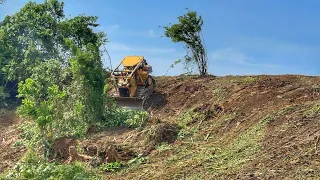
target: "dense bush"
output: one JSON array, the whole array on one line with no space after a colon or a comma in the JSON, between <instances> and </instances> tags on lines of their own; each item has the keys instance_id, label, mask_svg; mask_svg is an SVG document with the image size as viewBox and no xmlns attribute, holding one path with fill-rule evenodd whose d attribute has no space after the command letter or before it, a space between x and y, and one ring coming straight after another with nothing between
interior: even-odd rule
<instances>
[{"instance_id":1,"label":"dense bush","mask_svg":"<svg viewBox=\"0 0 320 180\"><path fill-rule=\"evenodd\" d=\"M149 117L147 112L143 110L133 110L121 108L116 106L116 105L113 101L109 100L108 105L107 111L105 111L105 119L103 122L102 126L112 127L115 126L125 126L131 128L135 128L140 127L146 122ZM108 99L110 98L105 98Z\"/></svg>"},{"instance_id":2,"label":"dense bush","mask_svg":"<svg viewBox=\"0 0 320 180\"><path fill-rule=\"evenodd\" d=\"M9 80L18 80L18 97L22 99L21 105L18 109L18 114L28 121L22 124L23 134L29 145L35 149L40 149L44 151L44 155L49 156L51 143L57 138L65 136L79 137L84 136L89 126L95 124L102 126L125 126L133 128L141 126L147 118L146 112L124 110L113 105L106 109L106 104L113 102L105 95L108 72L102 68L101 54L99 49L102 44L106 43L105 34L92 30L96 26L97 17L80 15L70 19L65 19L63 10L64 4L56 0L51 0L39 4L32 2L27 3L20 11L11 16L7 16L0 25L0 49L4 51L0 56L1 72L6 72Z\"/></svg>"},{"instance_id":3,"label":"dense bush","mask_svg":"<svg viewBox=\"0 0 320 180\"><path fill-rule=\"evenodd\" d=\"M27 180L31 179L36 180L45 180L43 179L52 180L63 180L67 179L74 180L99 180L103 178L92 170L90 171L88 166L82 163L78 162L68 165L61 164L55 163L49 163L44 160L39 158L33 153L29 153L28 155L11 170L0 176L0 179L11 180Z\"/></svg>"},{"instance_id":4,"label":"dense bush","mask_svg":"<svg viewBox=\"0 0 320 180\"><path fill-rule=\"evenodd\" d=\"M93 28L97 27L97 17L91 16L79 15L69 19L65 18L63 9L64 3L57 0L50 0L43 3L28 2L20 11L15 14L10 16L6 16L0 25L0 60L1 68L0 72L5 72L8 76L8 80L19 81L18 86L18 97L22 99L21 105L18 109L18 114L28 121L22 124L31 128L23 128L28 141L34 149L43 149L47 156L50 149L50 144L57 138L63 136L74 136L78 137L84 135L89 125L99 122L103 119L104 111L104 95L105 73L102 67L101 55L99 49L102 44L106 43L105 33L95 32Z\"/></svg>"},{"instance_id":5,"label":"dense bush","mask_svg":"<svg viewBox=\"0 0 320 180\"><path fill-rule=\"evenodd\" d=\"M39 4L32 2L27 3L20 11L13 15L5 17L0 24L0 72L5 72L8 76L7 80L18 82L18 96L22 101L16 112L25 120L21 125L22 135L25 141L22 143L28 146L31 153L10 172L0 177L7 179L96 179L97 177L86 171L86 167L81 164L63 165L55 163L49 163L45 160L52 152L52 144L58 137L82 137L86 135L87 129L90 125L115 126L140 127L147 118L146 112L124 110L114 105L113 101L106 95L106 77L108 73L102 66L100 47L107 41L104 33L95 32L97 17L81 15L68 19L64 17L63 3L56 0L50 0ZM40 160L39 154L45 155ZM112 105L106 108L108 104Z\"/></svg>"}]
</instances>

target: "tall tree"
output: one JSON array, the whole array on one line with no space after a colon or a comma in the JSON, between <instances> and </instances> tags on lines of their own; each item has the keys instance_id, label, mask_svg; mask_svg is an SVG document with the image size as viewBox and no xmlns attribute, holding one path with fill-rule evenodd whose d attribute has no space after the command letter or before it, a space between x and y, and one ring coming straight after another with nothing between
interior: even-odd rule
<instances>
[{"instance_id":1,"label":"tall tree","mask_svg":"<svg viewBox=\"0 0 320 180\"><path fill-rule=\"evenodd\" d=\"M0 48L6 48L6 50L0 53L0 63L4 65L2 70L6 72L11 80L24 80L32 74L32 68L41 62L46 61L52 58L58 58L59 54L57 48L59 39L61 42L61 37L59 33L59 22L64 18L63 9L63 3L53 0L49 0L42 4L37 4L34 2L29 2L17 13L11 16L6 16L0 25L0 34L2 34Z\"/></svg>"},{"instance_id":2,"label":"tall tree","mask_svg":"<svg viewBox=\"0 0 320 180\"><path fill-rule=\"evenodd\" d=\"M92 29L97 27L97 17L81 15L68 19L64 15L64 4L58 0L47 0L42 3L28 2L20 11L15 14L10 16L6 16L0 24L0 57L1 71L6 72L11 80L19 81L18 90L22 103L18 110L19 114L29 120L33 125L31 129L33 131L32 142L36 142L45 145L57 138L63 136L68 136L83 135L88 125L101 120L103 115L104 105L104 80L101 56L99 47L107 41L104 33L100 32L96 32Z\"/></svg>"},{"instance_id":3,"label":"tall tree","mask_svg":"<svg viewBox=\"0 0 320 180\"><path fill-rule=\"evenodd\" d=\"M197 17L197 12L191 11L187 8L188 12L184 15L178 17L178 23L163 27L165 30L165 36L171 38L172 42L176 43L177 42L182 42L185 44L185 48L187 52L184 61L187 66L194 63L197 65L200 75L207 75L208 62L207 57L206 50L203 44L202 39L202 35L201 31L202 29L203 21L201 16Z\"/></svg>"}]
</instances>

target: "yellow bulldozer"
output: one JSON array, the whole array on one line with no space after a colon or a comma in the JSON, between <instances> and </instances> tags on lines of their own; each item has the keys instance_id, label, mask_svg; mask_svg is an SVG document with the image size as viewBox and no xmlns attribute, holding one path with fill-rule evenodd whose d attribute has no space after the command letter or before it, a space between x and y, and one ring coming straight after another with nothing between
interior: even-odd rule
<instances>
[{"instance_id":1,"label":"yellow bulldozer","mask_svg":"<svg viewBox=\"0 0 320 180\"><path fill-rule=\"evenodd\" d=\"M151 76L152 70L152 66L148 65L147 61L145 60L144 56L126 56L115 69L111 72L111 77L113 84L113 90L111 91L111 95L116 101L119 106L130 109L145 109L144 106L146 101L154 91L155 87L156 87L156 83L155 79Z\"/></svg>"}]
</instances>

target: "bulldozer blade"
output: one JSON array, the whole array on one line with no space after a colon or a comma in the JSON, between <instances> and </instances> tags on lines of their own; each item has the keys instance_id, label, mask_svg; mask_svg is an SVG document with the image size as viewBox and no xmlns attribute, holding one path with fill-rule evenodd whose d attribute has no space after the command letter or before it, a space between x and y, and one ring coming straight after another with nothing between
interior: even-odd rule
<instances>
[{"instance_id":1,"label":"bulldozer blade","mask_svg":"<svg viewBox=\"0 0 320 180\"><path fill-rule=\"evenodd\" d=\"M129 109L140 110L144 109L143 105L143 101L142 99L130 98L126 98L120 97L122 98L117 97L119 98L115 98L117 105L123 108Z\"/></svg>"}]
</instances>

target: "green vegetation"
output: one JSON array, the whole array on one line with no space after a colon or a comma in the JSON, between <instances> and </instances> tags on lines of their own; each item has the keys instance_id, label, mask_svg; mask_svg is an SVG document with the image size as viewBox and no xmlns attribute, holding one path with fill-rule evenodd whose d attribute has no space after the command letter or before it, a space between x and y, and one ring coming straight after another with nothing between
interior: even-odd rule
<instances>
[{"instance_id":1,"label":"green vegetation","mask_svg":"<svg viewBox=\"0 0 320 180\"><path fill-rule=\"evenodd\" d=\"M8 103L7 100L10 95L6 90L6 78L5 73L1 73L1 69L0 72L0 108L8 107Z\"/></svg>"},{"instance_id":2,"label":"green vegetation","mask_svg":"<svg viewBox=\"0 0 320 180\"><path fill-rule=\"evenodd\" d=\"M186 69L190 68L193 64L197 65L200 75L206 75L209 73L207 72L208 66L208 61L206 51L202 41L202 34L201 30L202 30L203 21L201 16L197 17L197 12L188 10L187 8L188 12L184 15L178 17L179 22L178 23L163 27L165 30L165 36L171 39L174 43L178 42L182 42L185 44L185 48L187 52L184 61L183 61ZM172 67L176 64L181 62L183 60L177 60L179 61L174 62L171 67Z\"/></svg>"},{"instance_id":3,"label":"green vegetation","mask_svg":"<svg viewBox=\"0 0 320 180\"><path fill-rule=\"evenodd\" d=\"M99 166L99 169L106 172L114 172L120 169L123 165L122 163L118 162L113 162L109 163L106 163Z\"/></svg>"},{"instance_id":4,"label":"green vegetation","mask_svg":"<svg viewBox=\"0 0 320 180\"><path fill-rule=\"evenodd\" d=\"M182 113L178 118L178 124L181 128L178 134L179 139L183 139L187 137L192 137L198 130L199 129L195 126L191 126L191 124L193 124L197 122L199 123L204 120L205 120L206 116L206 115L200 112L196 112L193 108L189 110Z\"/></svg>"},{"instance_id":5,"label":"green vegetation","mask_svg":"<svg viewBox=\"0 0 320 180\"><path fill-rule=\"evenodd\" d=\"M316 104L312 104L304 113L304 116L310 118L314 117L319 114L320 114L320 104L318 103L314 103Z\"/></svg>"},{"instance_id":6,"label":"green vegetation","mask_svg":"<svg viewBox=\"0 0 320 180\"><path fill-rule=\"evenodd\" d=\"M234 134L235 136L229 139L228 137L218 136L206 142L202 139L198 139L196 138L192 141L181 140L182 143L178 145L174 145L162 144L157 147L157 150L160 154L167 151L170 151L172 155L163 159L166 168L170 169L170 174L175 176L175 178L181 179L179 178L198 179L196 178L204 179L208 177L217 177L221 178L228 174L238 172L248 163L253 159L258 158L258 154L261 150L261 146L260 142L264 136L264 127L276 118L272 115L267 115L253 126L240 133ZM196 134L202 134L201 130Z\"/></svg>"},{"instance_id":7,"label":"green vegetation","mask_svg":"<svg viewBox=\"0 0 320 180\"><path fill-rule=\"evenodd\" d=\"M9 80L19 80L18 88L19 96L22 100L22 104L18 109L18 114L27 119L31 122L33 133L31 141L33 147L39 147L44 145L44 153L47 157L50 152L50 144L57 138L65 136L72 136L79 137L84 135L88 126L97 122L101 121L104 109L104 81L101 57L99 49L100 45L107 41L103 33L95 33L92 28L97 26L96 22L97 18L92 16L79 16L69 19L65 19L63 13L63 3L54 0L50 0L42 4L38 4L31 2L27 3L19 12L11 16L7 16L1 25L0 30L2 34L0 48L5 49L7 54L0 59L1 64L5 64L3 71L7 72Z\"/></svg>"},{"instance_id":8,"label":"green vegetation","mask_svg":"<svg viewBox=\"0 0 320 180\"><path fill-rule=\"evenodd\" d=\"M10 151L6 156L15 160L15 153L22 153L28 150L24 157L11 169L1 174L0 179L107 179L103 176L138 175L142 179L144 175L154 176L163 175L163 179L176 178L204 179L209 176L223 178L243 172L263 173L271 169L264 169L270 165L254 159L259 158L264 159L273 158L282 165L281 174L285 170L298 169L302 178L319 170L316 156L319 150L319 136L311 126L318 126L317 121L310 121L318 118L320 111L320 105L316 98L309 98L317 95L319 88L314 85L311 93L292 82L291 88L279 87L286 79L277 79L275 83L270 79L267 86L270 92L262 91L263 86L243 86L259 82L263 83L258 76L217 78L212 81L207 78L192 78L181 76L168 83L168 79L163 79L167 84L160 86L159 90L170 95L163 109L154 109L150 116L144 111L128 110L117 107L115 103L106 93L110 87L106 79L111 73L102 68L100 46L108 42L105 33L95 31L97 26L97 17L80 15L67 19L64 14L64 3L57 0L48 0L43 3L28 2L17 14L5 17L0 24L0 74L6 74L5 81L15 83L21 103L16 113L24 119L19 128L22 132L14 131L11 138L11 126L1 140ZM190 68L192 64L196 64L201 75L207 75L207 55L201 37L202 17L197 17L197 12L189 11L184 15L178 17L179 23L164 27L166 36L174 42L184 42L188 53L184 61L186 68ZM91 128L102 128L119 127L109 132L100 132L88 137ZM0 106L6 106L3 100L8 88L0 81ZM268 154L263 151L262 147L273 149ZM60 163L57 151L65 156ZM150 127L142 128L150 117ZM5 124L15 124L15 118L9 120ZM259 168L244 168L262 163ZM179 81L185 81L175 87L170 85ZM291 163L301 164L294 168L290 167ZM55 144L59 138L66 141ZM186 109L178 109L182 106L194 108ZM261 143L262 138L268 138L265 143ZM248 104L245 97L251 98ZM310 166L301 162L309 162ZM290 153L295 159L290 159ZM174 65L183 61L179 60Z\"/></svg>"},{"instance_id":9,"label":"green vegetation","mask_svg":"<svg viewBox=\"0 0 320 180\"><path fill-rule=\"evenodd\" d=\"M57 163L48 163L45 159L39 158L35 153L29 152L22 161L17 164L11 171L4 174L0 175L0 179L7 180L17 180L15 179L24 180L32 179L34 180L53 179L58 180L71 179L78 180L83 179L98 180L102 180L103 178L95 172L87 165L83 163L78 162L68 165L61 164Z\"/></svg>"},{"instance_id":10,"label":"green vegetation","mask_svg":"<svg viewBox=\"0 0 320 180\"><path fill-rule=\"evenodd\" d=\"M172 148L172 145L171 145L166 142L164 142L162 143L156 147L156 149L158 152L159 153L169 150L173 149Z\"/></svg>"},{"instance_id":11,"label":"green vegetation","mask_svg":"<svg viewBox=\"0 0 320 180\"><path fill-rule=\"evenodd\" d=\"M227 89L221 88L217 88L213 90L213 102L218 103L222 103L224 100L225 96L227 93Z\"/></svg>"},{"instance_id":12,"label":"green vegetation","mask_svg":"<svg viewBox=\"0 0 320 180\"><path fill-rule=\"evenodd\" d=\"M149 117L148 118L148 113L142 110L129 110L125 109L117 108L115 104L109 106L111 106L108 111L105 112L105 117L109 119L112 119L112 121L103 121L103 126L109 127L120 126L125 126L131 128L136 128L140 127L146 122Z\"/></svg>"},{"instance_id":13,"label":"green vegetation","mask_svg":"<svg viewBox=\"0 0 320 180\"><path fill-rule=\"evenodd\" d=\"M0 73L7 74L6 81L17 82L18 96L22 101L17 110L18 115L25 119L20 128L23 132L24 141L15 143L15 146L24 145L34 154L33 160L29 158L21 162L14 170L7 174L8 178L25 179L80 179L92 178L90 174L86 174L85 168L80 164L61 165L47 162L49 156L53 154L52 145L57 138L64 137L71 137L78 138L85 137L88 129L91 125L100 127L124 125L131 128L141 127L148 117L146 112L124 110L115 106L105 93L107 73L102 67L100 46L107 42L106 34L99 32L95 32L94 28L98 26L96 16L79 15L72 18L65 18L64 11L64 3L57 0L49 0L42 3L28 2L20 11L13 15L5 17L0 26ZM4 95L4 87L1 85L0 96ZM116 167L107 165L105 170ZM35 154L44 156L41 160ZM110 107L106 109L106 105L111 105Z\"/></svg>"},{"instance_id":14,"label":"green vegetation","mask_svg":"<svg viewBox=\"0 0 320 180\"><path fill-rule=\"evenodd\" d=\"M284 115L288 113L290 113L294 111L296 107L289 105L290 106L286 106L280 110L277 114L278 115Z\"/></svg>"},{"instance_id":15,"label":"green vegetation","mask_svg":"<svg viewBox=\"0 0 320 180\"><path fill-rule=\"evenodd\" d=\"M254 158L254 154L255 154L260 150L260 146L259 142L263 136L265 123L266 124L274 119L273 118L272 116L266 116L257 124L238 136L232 143L218 151L217 155L216 155L212 158L217 160L213 163L212 169L221 171L230 169L234 170L237 168L242 167L238 165L244 164L247 160L248 161L252 158Z\"/></svg>"}]
</instances>

